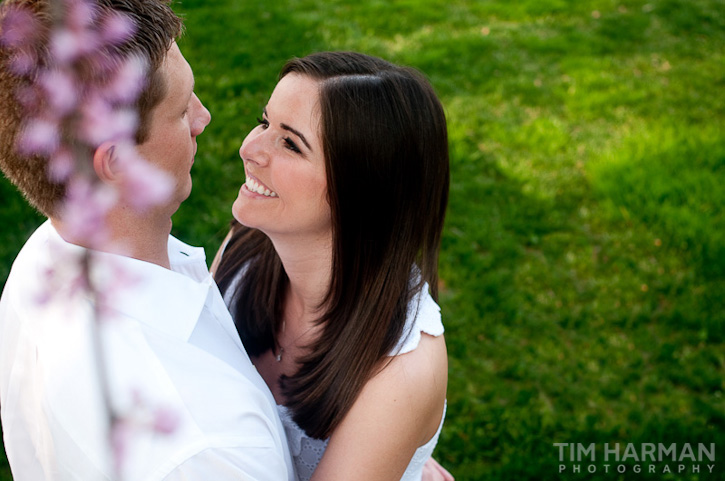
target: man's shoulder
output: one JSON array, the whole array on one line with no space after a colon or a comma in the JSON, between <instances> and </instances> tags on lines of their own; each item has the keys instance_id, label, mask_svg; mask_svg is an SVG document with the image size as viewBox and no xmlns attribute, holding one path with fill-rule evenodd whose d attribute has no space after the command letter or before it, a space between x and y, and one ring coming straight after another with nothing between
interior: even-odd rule
<instances>
[{"instance_id":1,"label":"man's shoulder","mask_svg":"<svg viewBox=\"0 0 725 481\"><path fill-rule=\"evenodd\" d=\"M35 229L24 243L14 261L12 266L20 265L24 262L35 260L39 250L47 249L49 246L48 242L53 229L50 221L46 221Z\"/></svg>"},{"instance_id":2,"label":"man's shoulder","mask_svg":"<svg viewBox=\"0 0 725 481\"><path fill-rule=\"evenodd\" d=\"M50 221L46 221L37 228L30 236L22 247L12 264L10 272L5 285L4 292L16 290L23 291L30 289L38 289L47 284L47 280L55 272L51 264L54 254L63 258L67 254L63 252L54 252L52 240L54 231Z\"/></svg>"}]
</instances>

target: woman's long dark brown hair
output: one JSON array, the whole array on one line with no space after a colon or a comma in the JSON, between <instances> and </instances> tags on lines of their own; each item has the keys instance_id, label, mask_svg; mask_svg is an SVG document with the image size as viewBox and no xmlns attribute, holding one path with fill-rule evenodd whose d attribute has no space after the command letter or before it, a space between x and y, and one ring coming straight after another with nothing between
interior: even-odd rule
<instances>
[{"instance_id":1,"label":"woman's long dark brown hair","mask_svg":"<svg viewBox=\"0 0 725 481\"><path fill-rule=\"evenodd\" d=\"M378 58L351 52L324 52L287 62L279 77L294 73L316 79L320 84L321 135L324 151L333 234L332 275L321 318L322 331L303 360L298 372L282 379L282 390L295 421L312 437L327 438L347 413L367 381L395 347L403 332L409 300L428 282L433 296L437 300L437 262L448 195L449 173L447 132L444 111L428 81L414 69L396 66ZM232 314L245 347L253 357L274 348L282 317L284 294L289 281L270 240L262 232L236 224L216 275L222 293L233 287Z\"/></svg>"}]
</instances>

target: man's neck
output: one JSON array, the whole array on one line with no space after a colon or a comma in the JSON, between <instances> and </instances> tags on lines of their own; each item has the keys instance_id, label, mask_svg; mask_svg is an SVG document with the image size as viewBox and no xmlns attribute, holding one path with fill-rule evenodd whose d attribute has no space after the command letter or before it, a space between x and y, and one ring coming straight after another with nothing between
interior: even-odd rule
<instances>
[{"instance_id":1,"label":"man's neck","mask_svg":"<svg viewBox=\"0 0 725 481\"><path fill-rule=\"evenodd\" d=\"M156 216L154 212L147 215L140 215L131 209L115 208L107 215L105 226L107 230L106 241L99 246L90 245L87 239L80 238L60 219L51 217L51 222L62 238L67 242L84 247L133 258L159 265L166 268L170 268L170 263L168 255L168 238L172 225L170 217Z\"/></svg>"}]
</instances>

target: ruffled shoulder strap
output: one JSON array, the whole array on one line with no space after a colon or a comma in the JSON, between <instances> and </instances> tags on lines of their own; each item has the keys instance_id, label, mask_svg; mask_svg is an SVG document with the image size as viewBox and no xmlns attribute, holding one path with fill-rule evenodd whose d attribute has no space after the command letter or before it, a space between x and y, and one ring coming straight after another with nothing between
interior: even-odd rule
<instances>
[{"instance_id":1,"label":"ruffled shoulder strap","mask_svg":"<svg viewBox=\"0 0 725 481\"><path fill-rule=\"evenodd\" d=\"M429 290L429 286L426 282L418 294L417 293L408 305L406 323L403 334L397 344L388 355L400 355L414 350L419 344L422 332L433 336L438 336L444 333L444 329L441 316L440 308L430 295Z\"/></svg>"}]
</instances>

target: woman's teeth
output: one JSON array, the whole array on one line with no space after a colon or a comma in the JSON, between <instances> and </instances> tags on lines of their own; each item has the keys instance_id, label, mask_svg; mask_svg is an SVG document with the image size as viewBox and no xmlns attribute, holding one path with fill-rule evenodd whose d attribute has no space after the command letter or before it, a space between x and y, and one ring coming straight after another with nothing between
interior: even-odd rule
<instances>
[{"instance_id":1,"label":"woman's teeth","mask_svg":"<svg viewBox=\"0 0 725 481\"><path fill-rule=\"evenodd\" d=\"M271 191L263 186L258 182L254 179L249 176L246 180L245 184L248 190L255 193L270 197L279 197L275 192Z\"/></svg>"}]
</instances>

